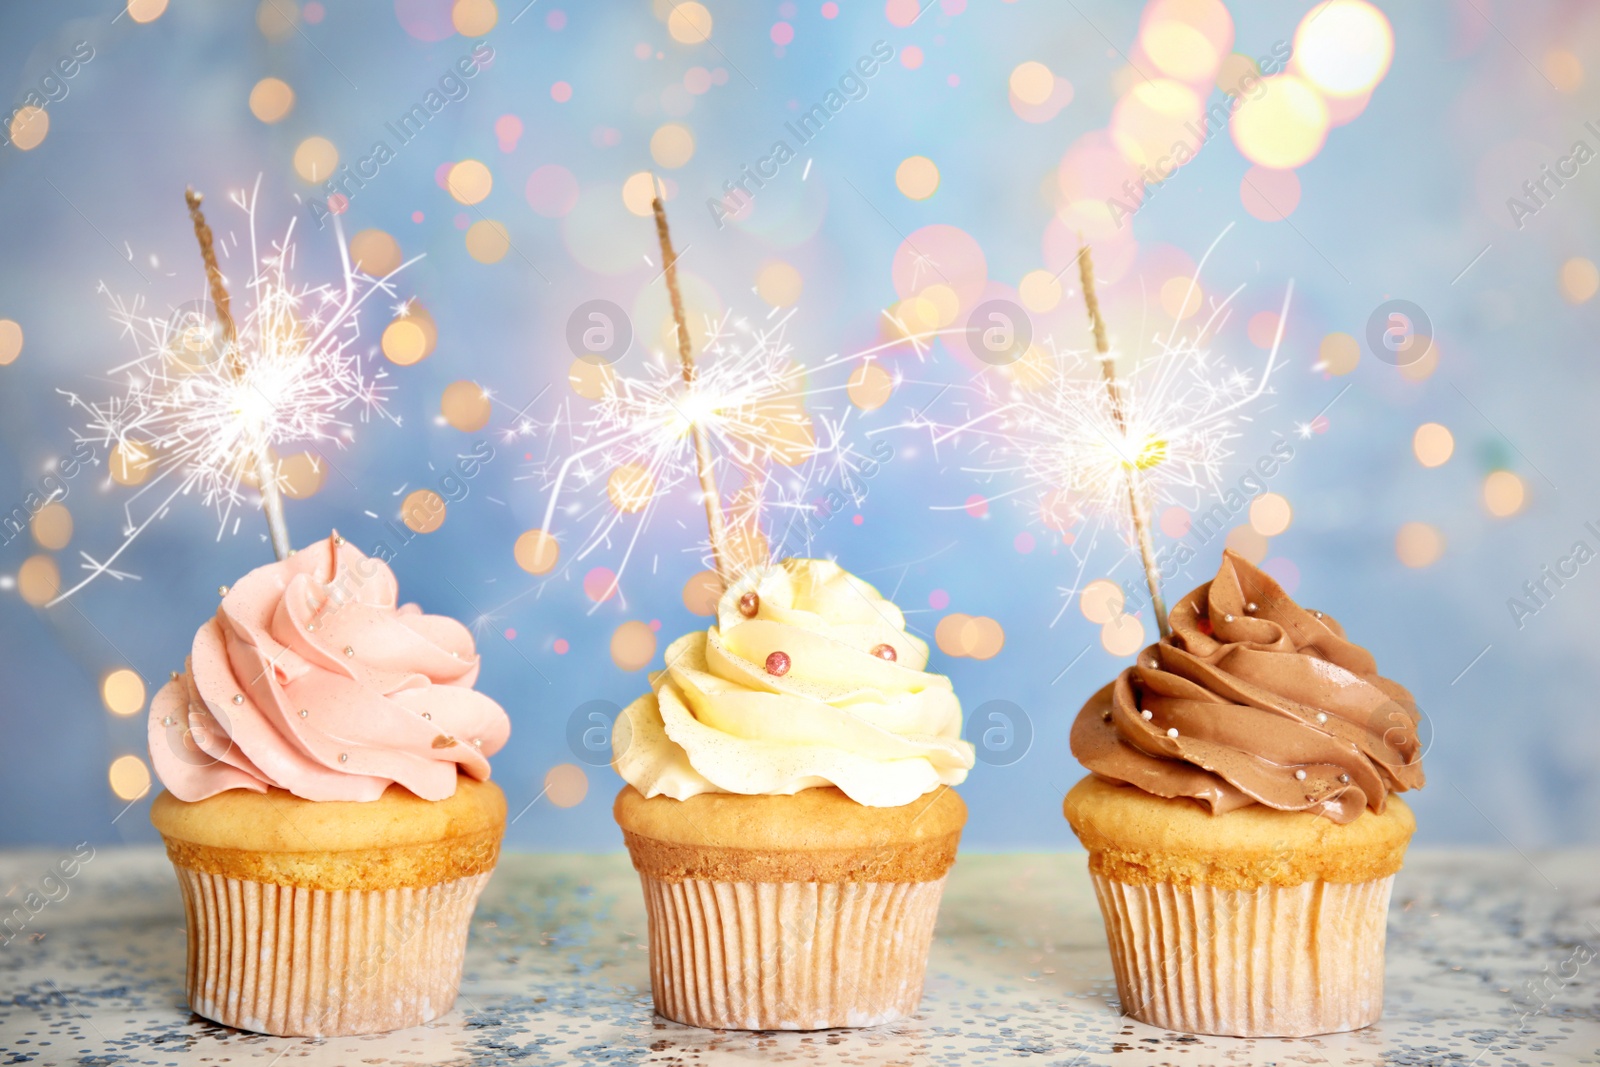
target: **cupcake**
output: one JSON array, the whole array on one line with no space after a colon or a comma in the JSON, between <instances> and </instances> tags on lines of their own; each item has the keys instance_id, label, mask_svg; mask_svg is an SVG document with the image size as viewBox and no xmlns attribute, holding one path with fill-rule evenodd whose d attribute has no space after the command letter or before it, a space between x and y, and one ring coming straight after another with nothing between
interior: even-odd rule
<instances>
[{"instance_id":1,"label":"cupcake","mask_svg":"<svg viewBox=\"0 0 1600 1067\"><path fill-rule=\"evenodd\" d=\"M1408 690L1378 674L1371 653L1348 641L1332 617L1298 607L1274 581L1235 553L1226 551L1217 577L1183 597L1170 612L1171 636L1141 652L1134 665L1087 701L1071 728L1071 751L1092 773L1066 794L1064 813L1084 847L1106 926L1122 1011L1146 1023L1172 1030L1235 1036L1301 1036L1360 1029L1381 1016L1386 915L1391 886L1416 823L1409 808L1392 794L1423 785L1416 705Z\"/></svg>"},{"instance_id":2,"label":"cupcake","mask_svg":"<svg viewBox=\"0 0 1600 1067\"><path fill-rule=\"evenodd\" d=\"M689 1025L720 1029L801 1030L878 1025L911 1014L919 1002L938 906L967 814L951 787L962 782L974 761L973 747L960 739L961 711L948 678L926 672L928 646L906 632L902 612L866 584L826 560L787 560L742 580L719 599L716 626L673 642L649 693L625 709L613 734L614 765L626 782L613 807L646 897L653 999L659 1015Z\"/></svg>"},{"instance_id":3,"label":"cupcake","mask_svg":"<svg viewBox=\"0 0 1600 1067\"><path fill-rule=\"evenodd\" d=\"M217 615L197 631L185 673L175 674L151 702L148 739L154 767L164 787L150 813L178 875L187 914L189 1004L196 1013L227 1026L281 1036L328 1036L382 1032L423 1023L451 1009L459 986L468 929L475 904L497 861L507 808L486 761L509 737L509 720L498 704L472 689L480 667L471 635L459 622L398 604L394 574L337 536L251 572L223 593Z\"/></svg>"}]
</instances>

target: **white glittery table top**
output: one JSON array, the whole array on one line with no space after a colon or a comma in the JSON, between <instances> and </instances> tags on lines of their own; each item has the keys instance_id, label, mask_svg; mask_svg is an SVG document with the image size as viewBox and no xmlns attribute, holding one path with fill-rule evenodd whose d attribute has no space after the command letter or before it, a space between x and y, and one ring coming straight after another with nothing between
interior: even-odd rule
<instances>
[{"instance_id":1,"label":"white glittery table top","mask_svg":"<svg viewBox=\"0 0 1600 1067\"><path fill-rule=\"evenodd\" d=\"M221 1028L190 1013L184 999L184 931L180 898L172 870L159 850L101 850L32 915L23 902L66 852L0 852L5 910L21 908L27 926L0 948L0 1064L375 1064L713 1063L978 1064L1025 1059L1051 1065L1126 1064L1535 1065L1600 1064L1600 850L1551 853L1413 851L1396 884L1390 918L1385 1018L1365 1031L1314 1039L1253 1041L1174 1034L1125 1019L1117 1011L1108 952L1082 855L963 855L948 883L920 1014L892 1027L804 1034L702 1032L655 1019L650 1009L643 900L625 856L506 855L477 910L457 1009L429 1025L387 1035L319 1041L266 1037Z\"/></svg>"}]
</instances>

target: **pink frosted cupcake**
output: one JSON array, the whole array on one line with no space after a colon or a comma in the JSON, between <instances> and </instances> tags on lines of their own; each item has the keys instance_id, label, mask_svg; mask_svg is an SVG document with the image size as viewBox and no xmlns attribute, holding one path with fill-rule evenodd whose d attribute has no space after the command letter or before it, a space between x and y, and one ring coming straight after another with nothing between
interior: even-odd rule
<instances>
[{"instance_id":1,"label":"pink frosted cupcake","mask_svg":"<svg viewBox=\"0 0 1600 1067\"><path fill-rule=\"evenodd\" d=\"M508 739L509 719L497 703L472 689L480 667L471 635L459 622L399 604L393 572L336 536L248 574L224 593L217 615L196 633L186 674L176 673L151 702L149 751L165 790L150 813L178 873L188 917L188 1001L195 1012L225 1025L276 1035L323 1036L378 1032L424 1023L453 1007L473 907L497 860L507 809L486 760Z\"/></svg>"}]
</instances>

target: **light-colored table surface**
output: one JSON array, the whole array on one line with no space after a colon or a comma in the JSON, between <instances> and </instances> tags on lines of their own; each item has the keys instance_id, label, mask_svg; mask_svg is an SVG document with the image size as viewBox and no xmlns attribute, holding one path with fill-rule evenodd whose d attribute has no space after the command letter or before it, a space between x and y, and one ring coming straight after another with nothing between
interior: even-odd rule
<instances>
[{"instance_id":1,"label":"light-colored table surface","mask_svg":"<svg viewBox=\"0 0 1600 1067\"><path fill-rule=\"evenodd\" d=\"M695 1065L714 1063L979 1064L1026 1059L1047 1065L1245 1064L1600 1064L1600 850L1546 854L1413 852L1396 885L1390 918L1386 1014L1380 1025L1355 1033L1299 1041L1201 1038L1158 1030L1119 1016L1103 932L1081 855L962 856L948 884L920 1015L888 1028L803 1034L701 1032L653 1018L648 988L644 914L638 883L624 856L507 855L476 912L460 1000L453 1012L427 1026L387 1035L317 1041L267 1037L223 1029L190 1013L183 998L184 936L180 894L160 851L103 849L0 952L0 1064L331 1064L348 1065L601 1063ZM0 853L5 909L13 909L65 852Z\"/></svg>"}]
</instances>

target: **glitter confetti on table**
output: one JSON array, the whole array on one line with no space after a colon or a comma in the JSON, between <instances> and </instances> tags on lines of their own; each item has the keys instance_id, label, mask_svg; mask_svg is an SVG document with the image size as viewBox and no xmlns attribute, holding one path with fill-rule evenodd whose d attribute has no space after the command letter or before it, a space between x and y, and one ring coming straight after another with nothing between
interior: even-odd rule
<instances>
[{"instance_id":1,"label":"glitter confetti on table","mask_svg":"<svg viewBox=\"0 0 1600 1067\"><path fill-rule=\"evenodd\" d=\"M1594 965L1576 965L1578 946L1600 941L1600 903L1591 876L1600 855L1591 850L1537 856L1538 870L1504 854L1413 853L1397 881L1390 916L1385 1017L1364 1031L1297 1040L1251 1040L1175 1034L1119 1016L1103 928L1082 855L961 856L949 879L919 1014L899 1023L865 1030L778 1034L700 1031L654 1018L651 1009L643 905L625 855L505 855L477 910L457 1008L432 1024L385 1035L315 1041L253 1035L218 1027L188 1012L185 1001L182 903L169 864L157 849L104 850L82 866L65 899L46 906L0 954L0 1054L39 1067L80 1063L178 1064L182 1063L443 1065L594 1062L686 1065L751 1062L961 1065L1021 1061L1076 1067L1170 1063L1194 1067L1278 1063L1349 1067L1600 1063ZM43 853L0 854L0 874L8 886L31 885L56 857ZM576 767L557 767L546 778L581 794Z\"/></svg>"}]
</instances>

